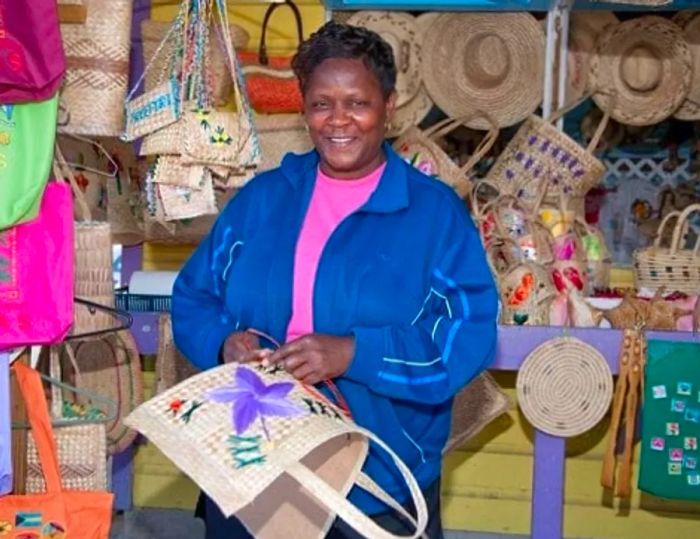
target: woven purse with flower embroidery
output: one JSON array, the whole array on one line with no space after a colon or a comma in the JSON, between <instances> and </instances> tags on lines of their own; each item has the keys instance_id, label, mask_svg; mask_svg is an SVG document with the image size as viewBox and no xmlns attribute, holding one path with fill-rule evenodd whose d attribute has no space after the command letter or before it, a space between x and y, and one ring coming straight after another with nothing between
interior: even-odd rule
<instances>
[{"instance_id":1,"label":"woven purse with flower embroidery","mask_svg":"<svg viewBox=\"0 0 700 539\"><path fill-rule=\"evenodd\" d=\"M312 539L325 537L337 514L363 537L393 539L397 537L381 528L345 498L354 484L358 485L400 512L401 506L380 489L361 469L367 454L369 440L388 453L408 485L417 514L414 539L422 535L428 517L426 505L418 484L408 468L389 447L372 433L355 424L344 409L331 402L313 386L303 385L279 367L266 368L261 365L230 363L195 375L141 405L126 420L127 424L141 432L212 498L226 516L236 515L257 539L282 538L294 529L294 536ZM411 522L413 518L403 511L404 516Z\"/></svg>"}]
</instances>

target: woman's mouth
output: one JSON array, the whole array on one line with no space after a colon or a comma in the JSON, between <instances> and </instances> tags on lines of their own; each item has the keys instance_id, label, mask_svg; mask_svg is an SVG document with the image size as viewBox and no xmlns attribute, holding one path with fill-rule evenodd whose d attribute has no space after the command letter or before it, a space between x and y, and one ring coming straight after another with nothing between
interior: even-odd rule
<instances>
[{"instance_id":1,"label":"woman's mouth","mask_svg":"<svg viewBox=\"0 0 700 539\"><path fill-rule=\"evenodd\" d=\"M354 137L327 137L327 139L331 144L336 145L343 146L348 145L354 141Z\"/></svg>"}]
</instances>

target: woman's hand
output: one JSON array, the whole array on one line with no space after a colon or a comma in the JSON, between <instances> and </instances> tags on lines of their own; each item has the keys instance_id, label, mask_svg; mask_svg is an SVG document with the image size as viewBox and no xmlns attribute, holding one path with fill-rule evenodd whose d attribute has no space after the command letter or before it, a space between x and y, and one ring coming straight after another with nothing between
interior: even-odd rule
<instances>
[{"instance_id":1,"label":"woman's hand","mask_svg":"<svg viewBox=\"0 0 700 539\"><path fill-rule=\"evenodd\" d=\"M245 331L238 331L229 335L225 341L222 350L222 358L225 363L237 362L238 363L246 363L262 359L270 353L270 350L261 349L259 339L256 335Z\"/></svg>"},{"instance_id":2,"label":"woman's hand","mask_svg":"<svg viewBox=\"0 0 700 539\"><path fill-rule=\"evenodd\" d=\"M307 384L315 384L324 380L336 378L346 372L354 355L354 337L341 337L319 334L308 334L284 345L270 355L268 359L269 364L276 364L283 368L297 379Z\"/></svg>"}]
</instances>

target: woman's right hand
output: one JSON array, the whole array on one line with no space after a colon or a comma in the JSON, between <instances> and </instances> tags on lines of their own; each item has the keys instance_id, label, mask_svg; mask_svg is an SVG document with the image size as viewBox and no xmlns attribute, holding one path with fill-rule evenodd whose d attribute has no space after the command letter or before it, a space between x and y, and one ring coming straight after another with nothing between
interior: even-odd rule
<instances>
[{"instance_id":1,"label":"woman's right hand","mask_svg":"<svg viewBox=\"0 0 700 539\"><path fill-rule=\"evenodd\" d=\"M240 331L232 333L228 336L224 343L222 351L222 356L224 363L229 363L233 362L240 363L247 363L252 361L261 360L271 353L271 351L260 348L259 338L254 334L244 331Z\"/></svg>"}]
</instances>

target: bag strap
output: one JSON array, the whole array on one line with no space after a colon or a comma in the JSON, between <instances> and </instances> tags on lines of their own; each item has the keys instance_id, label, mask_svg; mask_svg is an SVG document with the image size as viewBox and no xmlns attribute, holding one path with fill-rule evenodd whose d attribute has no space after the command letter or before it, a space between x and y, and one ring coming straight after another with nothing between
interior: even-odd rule
<instances>
[{"instance_id":1,"label":"bag strap","mask_svg":"<svg viewBox=\"0 0 700 539\"><path fill-rule=\"evenodd\" d=\"M46 486L46 492L52 494L60 494L62 490L55 439L47 404L39 372L19 362L15 362L12 367L14 371L20 392L24 401L28 420L31 427L40 463Z\"/></svg>"},{"instance_id":2,"label":"bag strap","mask_svg":"<svg viewBox=\"0 0 700 539\"><path fill-rule=\"evenodd\" d=\"M265 13L262 25L262 30L258 54L258 62L263 65L268 65L269 59L267 51L266 38L269 21L274 11L281 6L288 6L292 11L294 17L297 33L298 41L300 44L303 40L303 28L301 15L299 9L292 0L286 0L283 2L270 4Z\"/></svg>"},{"instance_id":3,"label":"bag strap","mask_svg":"<svg viewBox=\"0 0 700 539\"><path fill-rule=\"evenodd\" d=\"M356 432L361 433L389 454L409 487L410 494L417 511L417 528L412 536L399 536L386 531L305 465L298 461L287 462L283 469L307 490L321 505L335 513L363 537L370 537L374 539L417 539L423 534L428 522L428 513L427 506L419 485L409 469L400 459L392 449L373 433L360 427L356 427Z\"/></svg>"}]
</instances>

